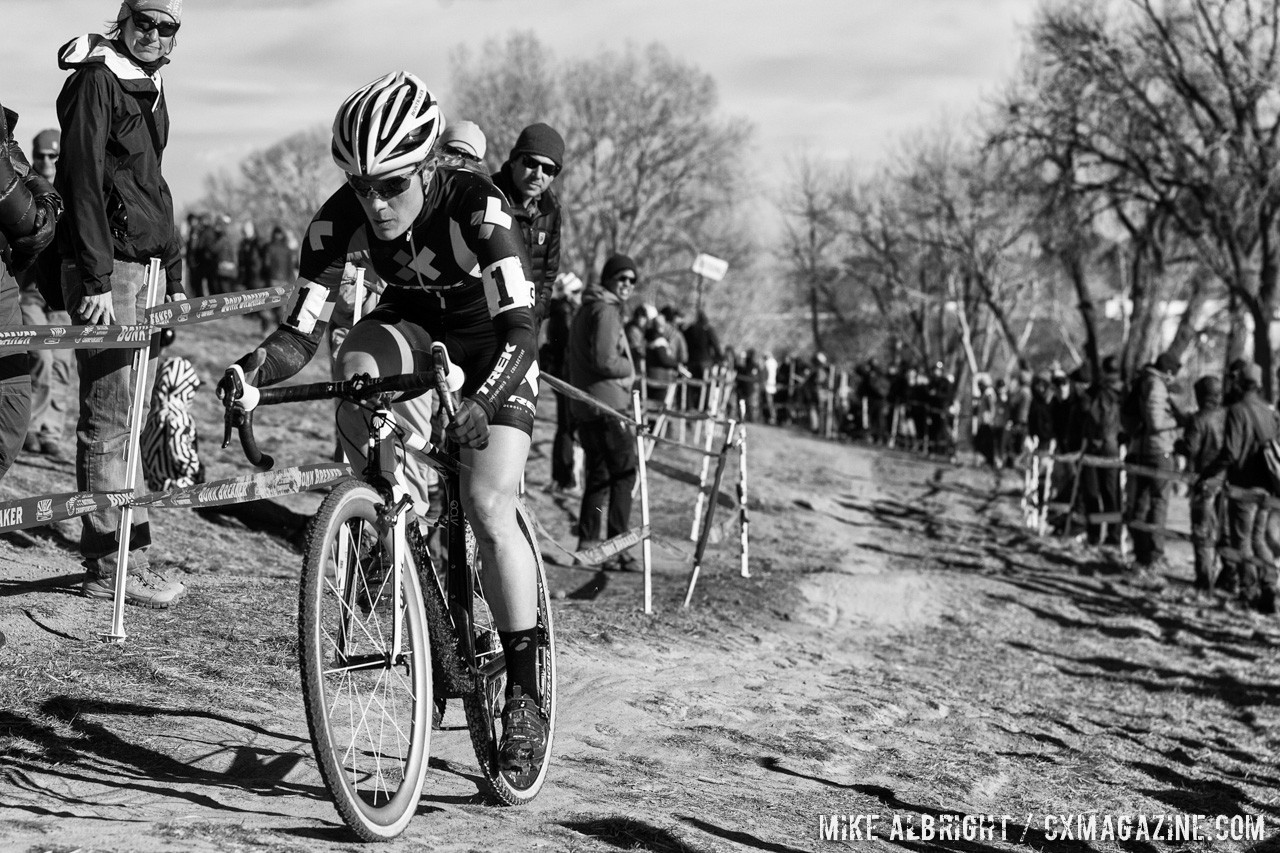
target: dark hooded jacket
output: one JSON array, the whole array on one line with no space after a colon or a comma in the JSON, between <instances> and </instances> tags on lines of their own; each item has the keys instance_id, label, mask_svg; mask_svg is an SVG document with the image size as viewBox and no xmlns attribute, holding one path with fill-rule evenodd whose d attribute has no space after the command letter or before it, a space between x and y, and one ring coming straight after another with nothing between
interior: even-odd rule
<instances>
[{"instance_id":1,"label":"dark hooded jacket","mask_svg":"<svg viewBox=\"0 0 1280 853\"><path fill-rule=\"evenodd\" d=\"M169 117L158 66L148 74L117 41L93 33L69 41L59 51L59 68L72 71L56 101L62 136L62 148L55 183L67 209L59 225L57 240L59 254L76 265L88 294L108 293L115 260L144 263L157 256L168 275L168 292L181 292L181 255L170 190L160 171L169 132Z\"/></svg>"},{"instance_id":2,"label":"dark hooded jacket","mask_svg":"<svg viewBox=\"0 0 1280 853\"><path fill-rule=\"evenodd\" d=\"M570 331L567 357L570 383L619 411L627 410L634 374L634 368L624 327L623 304L617 295L594 283L586 289L581 306L574 316ZM574 419L579 421L596 419L604 415L596 408L574 400L571 409Z\"/></svg>"}]
</instances>

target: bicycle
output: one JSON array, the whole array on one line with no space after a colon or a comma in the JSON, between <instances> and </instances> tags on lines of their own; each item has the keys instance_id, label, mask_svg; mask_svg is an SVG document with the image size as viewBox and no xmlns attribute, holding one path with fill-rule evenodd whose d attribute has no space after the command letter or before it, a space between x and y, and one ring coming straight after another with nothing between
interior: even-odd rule
<instances>
[{"instance_id":1,"label":"bicycle","mask_svg":"<svg viewBox=\"0 0 1280 853\"><path fill-rule=\"evenodd\" d=\"M519 526L537 564L537 634L541 708L548 721L547 750L541 763L524 774L501 770L498 761L498 729L505 689L505 662L481 580L479 552L460 503L458 448L451 442L442 449L396 419L389 406L396 393L436 389L450 417L460 371L449 364L442 343L433 346L434 370L425 373L258 389L244 383L242 371L227 401L224 448L236 427L247 459L258 468L268 470L275 461L259 450L253 431L253 411L264 405L326 399L345 400L366 405L373 414L366 469L357 478L341 482L326 496L309 529L299 595L299 654L304 704L316 759L340 817L365 841L389 840L402 832L411 820L424 787L431 731L442 715L447 698L462 698L472 744L490 793L503 804L519 805L534 799L545 781L554 738L556 693L554 632L544 569L535 530L522 501L516 500ZM422 530L407 521L412 499L393 483L397 446L424 456L440 472L446 501L437 523L443 526L447 565L435 572Z\"/></svg>"}]
</instances>

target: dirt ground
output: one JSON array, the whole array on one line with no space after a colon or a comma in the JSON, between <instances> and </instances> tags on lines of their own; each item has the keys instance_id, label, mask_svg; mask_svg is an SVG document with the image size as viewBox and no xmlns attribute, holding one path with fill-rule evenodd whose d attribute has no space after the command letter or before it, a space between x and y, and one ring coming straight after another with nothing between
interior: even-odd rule
<instances>
[{"instance_id":1,"label":"dirt ground","mask_svg":"<svg viewBox=\"0 0 1280 853\"><path fill-rule=\"evenodd\" d=\"M551 567L560 658L560 709L551 778L536 802L514 810L484 800L460 708L452 707L432 743L432 768L417 818L388 851L812 851L825 849L1150 851L1280 849L1271 839L1280 816L1276 763L1280 623L1193 600L1188 552L1175 544L1167 587L1154 592L1125 583L1114 556L1056 539L1039 540L1018 529L1015 483L978 469L817 440L784 429L753 427L750 435L751 579L739 577L736 541L713 546L689 610L680 607L688 579L691 487L654 475L655 614L641 614L641 577ZM191 582L190 598L170 613L129 609L125 644L103 644L110 605L80 598L72 525L0 536L0 691L0 851L339 851L359 848L332 808L312 759L295 673L296 532L319 498L310 494L242 515L157 511L155 561ZM545 493L545 435L540 435L529 477L531 505L556 542L543 543L549 557L569 545L574 501ZM37 458L21 462L0 487L4 496L62 490L70 467ZM329 440L321 413L278 427L320 445ZM210 448L216 477L235 470L232 454ZM1198 814L1199 841L1166 840ZM696 471L692 460L658 451L667 466ZM1174 523L1185 523L1185 503L1175 501Z\"/></svg>"}]
</instances>

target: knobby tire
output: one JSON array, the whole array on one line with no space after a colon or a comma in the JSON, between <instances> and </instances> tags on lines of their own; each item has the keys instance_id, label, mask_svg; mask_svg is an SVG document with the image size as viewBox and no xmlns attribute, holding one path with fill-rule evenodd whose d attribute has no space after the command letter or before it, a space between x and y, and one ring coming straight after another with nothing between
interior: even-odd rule
<instances>
[{"instance_id":1,"label":"knobby tire","mask_svg":"<svg viewBox=\"0 0 1280 853\"><path fill-rule=\"evenodd\" d=\"M378 513L382 500L375 490L356 480L339 484L325 499L310 528L301 580L299 607L299 652L304 704L317 763L340 816L363 841L389 840L402 832L416 812L428 765L432 699L430 647L418 577L411 565L402 573L404 606L400 654L392 661L394 576L380 541L390 536L378 530Z\"/></svg>"}]
</instances>

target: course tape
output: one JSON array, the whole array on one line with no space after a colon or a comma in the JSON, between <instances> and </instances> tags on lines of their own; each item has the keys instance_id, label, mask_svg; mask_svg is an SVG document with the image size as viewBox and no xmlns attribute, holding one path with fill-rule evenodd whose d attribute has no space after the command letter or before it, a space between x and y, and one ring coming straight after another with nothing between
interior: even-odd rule
<instances>
[{"instance_id":1,"label":"course tape","mask_svg":"<svg viewBox=\"0 0 1280 853\"><path fill-rule=\"evenodd\" d=\"M352 475L351 466L335 463L319 463L248 475L189 487L135 496L123 491L105 492L77 492L31 497L0 503L0 533L40 526L76 517L107 508L128 506L154 508L178 507L195 508L245 502L307 491Z\"/></svg>"},{"instance_id":2,"label":"course tape","mask_svg":"<svg viewBox=\"0 0 1280 853\"><path fill-rule=\"evenodd\" d=\"M0 533L40 526L76 517L107 508L125 506L129 501L129 493L121 492L74 492L24 498L0 503Z\"/></svg>"},{"instance_id":3,"label":"course tape","mask_svg":"<svg viewBox=\"0 0 1280 853\"><path fill-rule=\"evenodd\" d=\"M147 310L147 323L132 325L55 326L40 325L0 328L0 351L16 350L141 348L147 344L151 335L161 328L208 321L234 315L250 313L280 304L286 300L291 288L277 286L258 290L237 292L197 299L166 303Z\"/></svg>"},{"instance_id":4,"label":"course tape","mask_svg":"<svg viewBox=\"0 0 1280 853\"><path fill-rule=\"evenodd\" d=\"M259 473L135 497L130 503L136 507L159 508L197 508L247 502L307 491L353 475L350 465L333 463L314 464Z\"/></svg>"}]
</instances>

